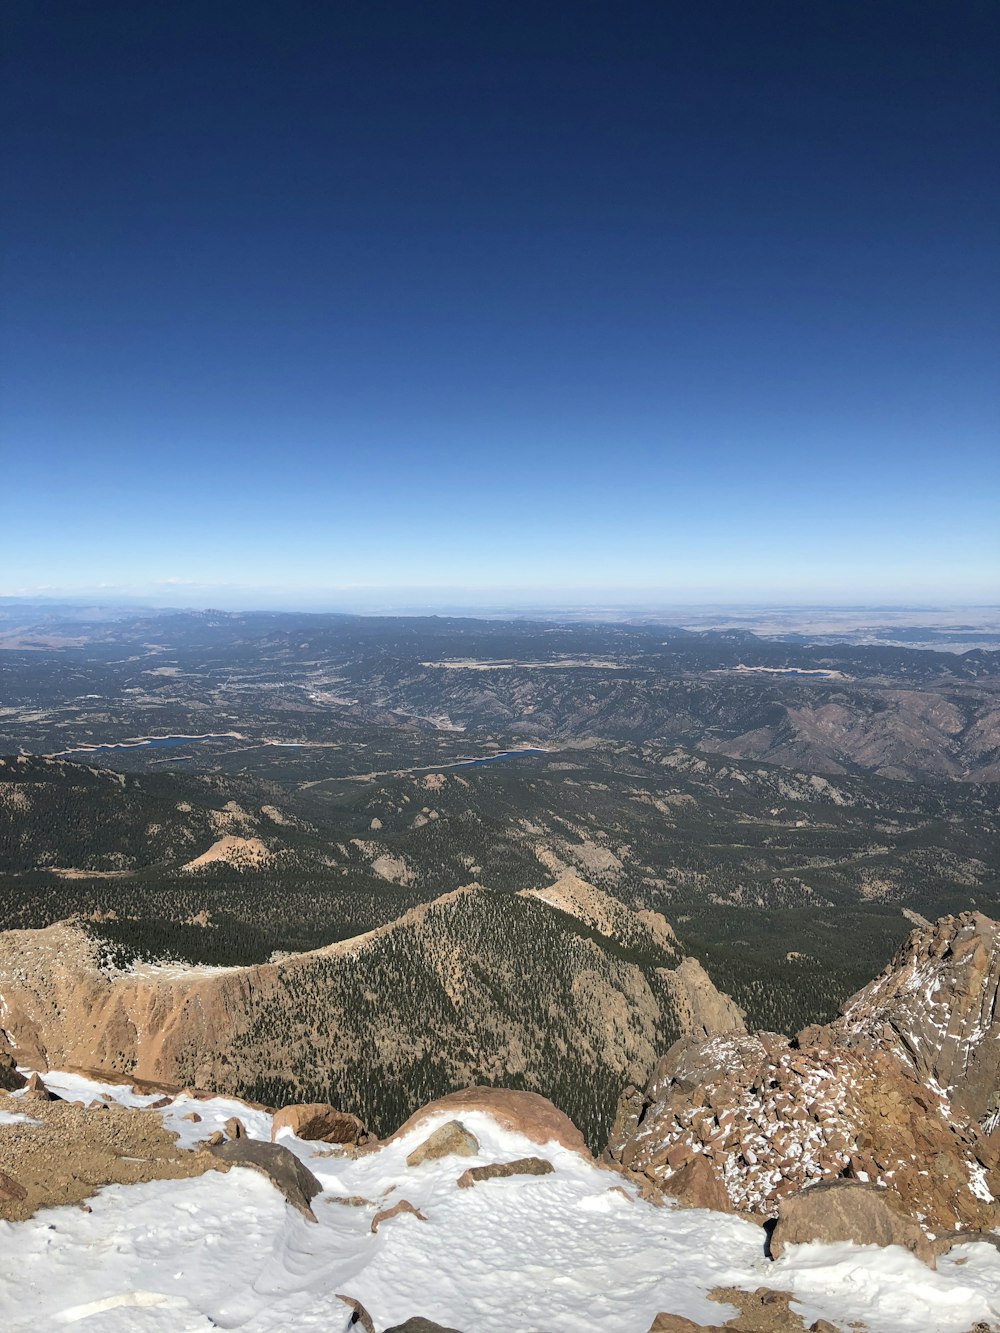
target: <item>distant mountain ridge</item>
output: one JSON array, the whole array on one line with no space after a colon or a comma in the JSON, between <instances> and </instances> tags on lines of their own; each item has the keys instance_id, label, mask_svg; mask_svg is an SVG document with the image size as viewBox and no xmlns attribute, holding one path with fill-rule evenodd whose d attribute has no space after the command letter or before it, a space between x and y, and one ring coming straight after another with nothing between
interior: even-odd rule
<instances>
[{"instance_id":1,"label":"distant mountain ridge","mask_svg":"<svg viewBox=\"0 0 1000 1333\"><path fill-rule=\"evenodd\" d=\"M510 1083L551 1096L597 1143L605 1134L621 1082L641 1077L661 1047L683 1032L741 1023L740 1013L683 954L663 919L639 916L594 888L575 881L559 893L559 908L536 896L497 894L474 885L456 890L358 938L255 967L217 970L178 966L120 971L102 964L100 944L77 924L0 935L0 991L7 1041L34 1064L94 1068L232 1092L270 1103L335 1099L380 1132L430 1098L471 1082Z\"/></svg>"}]
</instances>

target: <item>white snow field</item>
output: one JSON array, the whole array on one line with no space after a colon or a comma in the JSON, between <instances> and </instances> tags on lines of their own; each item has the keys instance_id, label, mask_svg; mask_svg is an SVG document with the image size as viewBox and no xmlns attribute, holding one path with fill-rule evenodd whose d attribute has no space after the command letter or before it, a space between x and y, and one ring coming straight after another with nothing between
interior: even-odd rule
<instances>
[{"instance_id":1,"label":"white snow field","mask_svg":"<svg viewBox=\"0 0 1000 1333\"><path fill-rule=\"evenodd\" d=\"M822 1316L844 1331L861 1323L872 1333L966 1333L976 1321L1000 1322L1000 1252L984 1243L958 1247L932 1271L903 1249L816 1244L794 1247L775 1264L764 1258L762 1228L722 1214L645 1203L615 1174L551 1142L544 1149L479 1112L460 1112L462 1121L482 1145L477 1158L449 1157L408 1169L406 1156L453 1112L430 1117L405 1138L353 1159L329 1145L303 1142L284 1132L280 1141L304 1161L324 1186L313 1205L318 1225L302 1217L263 1176L243 1167L184 1180L107 1187L90 1201L91 1212L73 1206L45 1209L23 1223L0 1223L0 1326L6 1333L79 1327L83 1333L190 1333L231 1328L263 1333L348 1333L351 1310L336 1293L362 1301L380 1331L417 1314L469 1333L644 1333L661 1310L716 1324L737 1312L706 1297L717 1286L790 1290L807 1325ZM270 1117L230 1098L196 1101L180 1097L157 1114L190 1145L238 1114L252 1137L270 1139ZM461 1190L455 1182L465 1167L541 1155L553 1163L553 1174L489 1180ZM104 1095L126 1105L147 1106L158 1098L67 1074L47 1073L45 1082L60 1095L85 1101ZM427 1220L403 1212L370 1230L374 1213L406 1198ZM203 1119L196 1124L181 1118L194 1109Z\"/></svg>"}]
</instances>

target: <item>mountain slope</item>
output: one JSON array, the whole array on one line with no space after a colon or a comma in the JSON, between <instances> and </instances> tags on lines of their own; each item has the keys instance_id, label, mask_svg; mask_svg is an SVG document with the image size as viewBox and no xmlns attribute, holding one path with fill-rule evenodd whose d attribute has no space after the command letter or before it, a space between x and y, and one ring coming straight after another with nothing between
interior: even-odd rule
<instances>
[{"instance_id":1,"label":"mountain slope","mask_svg":"<svg viewBox=\"0 0 1000 1333\"><path fill-rule=\"evenodd\" d=\"M740 1017L691 963L676 973L683 954L661 917L640 917L591 887L586 896L591 912L575 915L531 896L498 894L471 885L411 910L391 924L316 951L249 968L140 967L123 971L102 967L100 944L82 928L68 924L0 935L0 1000L8 1042L34 1060L60 1066L95 1067L244 1094L274 1104L295 1100L328 1100L353 1111L380 1132L428 1099L471 1082L500 1083L543 1092L571 1115L595 1144L603 1138L621 1085L644 1078L658 1051L685 1030L701 1030L719 1014L728 1028Z\"/></svg>"}]
</instances>

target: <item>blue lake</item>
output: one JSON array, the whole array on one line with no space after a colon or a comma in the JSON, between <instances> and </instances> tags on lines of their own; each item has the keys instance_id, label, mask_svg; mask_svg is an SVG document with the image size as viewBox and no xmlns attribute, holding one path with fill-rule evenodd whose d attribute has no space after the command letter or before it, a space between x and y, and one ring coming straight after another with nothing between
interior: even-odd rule
<instances>
[{"instance_id":1,"label":"blue lake","mask_svg":"<svg viewBox=\"0 0 1000 1333\"><path fill-rule=\"evenodd\" d=\"M173 736L141 738L135 741L116 743L105 743L92 746L76 747L59 753L64 755L75 754L91 754L143 748L164 748L188 744L194 744L215 739L224 739L231 740L236 738L220 733L213 733L200 736Z\"/></svg>"}]
</instances>

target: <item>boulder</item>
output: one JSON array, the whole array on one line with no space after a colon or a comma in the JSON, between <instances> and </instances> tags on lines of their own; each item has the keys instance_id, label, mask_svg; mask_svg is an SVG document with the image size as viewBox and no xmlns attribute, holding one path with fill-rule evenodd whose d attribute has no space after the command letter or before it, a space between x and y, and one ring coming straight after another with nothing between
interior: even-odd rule
<instances>
[{"instance_id":1,"label":"boulder","mask_svg":"<svg viewBox=\"0 0 1000 1333\"><path fill-rule=\"evenodd\" d=\"M283 1107L274 1113L271 1133L272 1141L276 1139L279 1131L283 1128L290 1129L295 1136L303 1140L320 1141L337 1144L357 1144L366 1132L362 1123L356 1116L339 1110L325 1103L304 1104L294 1104Z\"/></svg>"},{"instance_id":2,"label":"boulder","mask_svg":"<svg viewBox=\"0 0 1000 1333\"><path fill-rule=\"evenodd\" d=\"M414 1167L428 1161L434 1161L450 1155L473 1156L479 1151L479 1142L458 1120L452 1120L438 1128L412 1152L407 1157L407 1166Z\"/></svg>"},{"instance_id":3,"label":"boulder","mask_svg":"<svg viewBox=\"0 0 1000 1333\"><path fill-rule=\"evenodd\" d=\"M506 1178L518 1175L530 1175L539 1176L552 1173L554 1169L548 1160L536 1157L527 1157L503 1163L496 1163L467 1169L457 1180L458 1188L469 1188L477 1183L496 1178Z\"/></svg>"},{"instance_id":4,"label":"boulder","mask_svg":"<svg viewBox=\"0 0 1000 1333\"><path fill-rule=\"evenodd\" d=\"M316 1221L310 1202L321 1192L321 1184L296 1156L281 1145L243 1137L208 1146L208 1150L216 1157L232 1166L242 1166L256 1170L267 1177L284 1196L286 1200L309 1220Z\"/></svg>"},{"instance_id":5,"label":"boulder","mask_svg":"<svg viewBox=\"0 0 1000 1333\"><path fill-rule=\"evenodd\" d=\"M677 1170L663 1185L664 1192L675 1199L683 1207L706 1209L718 1212L732 1212L733 1208L720 1173L703 1154L696 1154Z\"/></svg>"},{"instance_id":6,"label":"boulder","mask_svg":"<svg viewBox=\"0 0 1000 1333\"><path fill-rule=\"evenodd\" d=\"M875 1185L845 1180L820 1183L780 1200L778 1220L770 1240L770 1251L773 1258L779 1258L788 1245L815 1242L833 1243L849 1242L859 1245L901 1245L933 1268L935 1260L931 1243L915 1221L902 1215L891 1207L885 1190Z\"/></svg>"},{"instance_id":7,"label":"boulder","mask_svg":"<svg viewBox=\"0 0 1000 1333\"><path fill-rule=\"evenodd\" d=\"M0 1049L0 1091L14 1091L24 1087L27 1080L18 1070L13 1055Z\"/></svg>"},{"instance_id":8,"label":"boulder","mask_svg":"<svg viewBox=\"0 0 1000 1333\"><path fill-rule=\"evenodd\" d=\"M248 1137L247 1132L243 1123L238 1117L231 1117L226 1120L224 1128L225 1134L229 1139L235 1140Z\"/></svg>"},{"instance_id":9,"label":"boulder","mask_svg":"<svg viewBox=\"0 0 1000 1333\"><path fill-rule=\"evenodd\" d=\"M490 1116L503 1128L520 1134L541 1146L552 1141L587 1158L591 1157L582 1134L568 1117L547 1099L536 1093L497 1088L475 1086L455 1092L429 1103L413 1114L387 1141L392 1142L409 1133L430 1118L443 1112L453 1115L476 1110Z\"/></svg>"},{"instance_id":10,"label":"boulder","mask_svg":"<svg viewBox=\"0 0 1000 1333\"><path fill-rule=\"evenodd\" d=\"M408 1319L402 1324L395 1325L385 1331L385 1333L462 1333L450 1326L444 1326L420 1316L416 1316Z\"/></svg>"},{"instance_id":11,"label":"boulder","mask_svg":"<svg viewBox=\"0 0 1000 1333\"><path fill-rule=\"evenodd\" d=\"M35 1072L30 1075L24 1085L24 1095L35 1100L46 1101L56 1101L61 1100L57 1095L51 1092L42 1080L39 1074Z\"/></svg>"}]
</instances>

